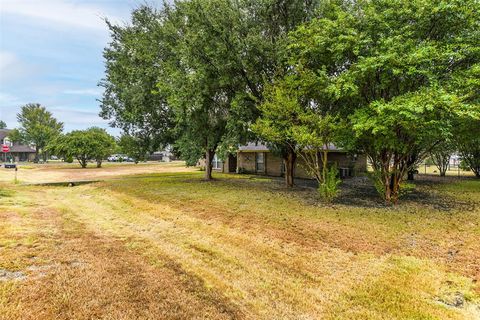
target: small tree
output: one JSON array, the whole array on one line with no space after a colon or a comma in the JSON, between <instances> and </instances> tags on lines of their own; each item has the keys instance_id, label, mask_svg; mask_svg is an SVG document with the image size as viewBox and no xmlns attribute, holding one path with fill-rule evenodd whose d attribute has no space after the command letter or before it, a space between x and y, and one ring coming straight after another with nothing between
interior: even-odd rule
<instances>
[{"instance_id":1,"label":"small tree","mask_svg":"<svg viewBox=\"0 0 480 320\"><path fill-rule=\"evenodd\" d=\"M281 150L280 152L285 165L285 182L287 187L293 187L294 183L294 170L297 157L297 143L295 139L294 124L299 122L299 116L303 111L299 101L299 93L291 88L284 82L280 82L267 88L265 94L265 101L259 107L261 112L261 116L252 127L253 131L261 138L269 143L274 145L275 149Z\"/></svg>"},{"instance_id":2,"label":"small tree","mask_svg":"<svg viewBox=\"0 0 480 320\"><path fill-rule=\"evenodd\" d=\"M63 155L65 159L72 157L78 161L82 168L86 168L89 159L95 159L97 163L97 167L101 167L102 161L113 149L115 145L114 138L108 134L102 129L94 127L86 130L76 130L64 135L59 136L53 141L49 145L47 149L57 154Z\"/></svg>"},{"instance_id":3,"label":"small tree","mask_svg":"<svg viewBox=\"0 0 480 320\"><path fill-rule=\"evenodd\" d=\"M303 160L305 168L317 181L319 185L318 191L321 197L327 201L332 201L338 192L338 186L340 182L336 165L328 167L328 155L338 132L341 127L337 118L328 114L323 116L316 112L308 110L298 118L301 121L293 126L293 135L299 148L298 156Z\"/></svg>"},{"instance_id":4,"label":"small tree","mask_svg":"<svg viewBox=\"0 0 480 320\"><path fill-rule=\"evenodd\" d=\"M2 120L0 120L0 129L6 129L7 128L7 124Z\"/></svg>"},{"instance_id":5,"label":"small tree","mask_svg":"<svg viewBox=\"0 0 480 320\"><path fill-rule=\"evenodd\" d=\"M431 150L430 155L432 161L437 167L439 171L441 177L445 176L449 166L451 155L455 152L455 148L451 141L447 141L440 143Z\"/></svg>"},{"instance_id":6,"label":"small tree","mask_svg":"<svg viewBox=\"0 0 480 320\"><path fill-rule=\"evenodd\" d=\"M128 134L125 134L120 137L118 141L118 145L122 153L134 159L135 163L137 163L140 161L146 161L147 157L150 152L145 146L149 146L146 144L139 138Z\"/></svg>"},{"instance_id":7,"label":"small tree","mask_svg":"<svg viewBox=\"0 0 480 320\"><path fill-rule=\"evenodd\" d=\"M14 143L22 143L26 140L25 139L22 134L20 130L16 128L14 129L12 129L8 134L8 139Z\"/></svg>"},{"instance_id":8,"label":"small tree","mask_svg":"<svg viewBox=\"0 0 480 320\"><path fill-rule=\"evenodd\" d=\"M440 142L449 138L451 131L451 119L455 117L457 109L455 98L440 90L425 90L421 92L409 94L394 99L390 102L374 102L367 107L359 110L351 117L352 127L355 134L356 142L361 146L371 161L377 186L382 186L379 190L387 203L397 203L400 193L400 187L405 175L410 168L409 160L421 145L422 149L430 151Z\"/></svg>"},{"instance_id":9,"label":"small tree","mask_svg":"<svg viewBox=\"0 0 480 320\"><path fill-rule=\"evenodd\" d=\"M46 108L37 103L31 103L22 107L20 113L17 115L17 119L20 125L19 129L24 141L31 144L35 145L36 155L37 160L40 152L42 150L44 161L47 161L47 155L44 149L57 136L63 131L63 123L56 120L50 112L46 110Z\"/></svg>"},{"instance_id":10,"label":"small tree","mask_svg":"<svg viewBox=\"0 0 480 320\"><path fill-rule=\"evenodd\" d=\"M104 159L111 154L114 150L116 145L115 140L112 136L108 134L105 130L97 127L93 127L86 130L86 135L90 137L91 143L91 150L92 158L96 160L97 168L100 168Z\"/></svg>"}]
</instances>

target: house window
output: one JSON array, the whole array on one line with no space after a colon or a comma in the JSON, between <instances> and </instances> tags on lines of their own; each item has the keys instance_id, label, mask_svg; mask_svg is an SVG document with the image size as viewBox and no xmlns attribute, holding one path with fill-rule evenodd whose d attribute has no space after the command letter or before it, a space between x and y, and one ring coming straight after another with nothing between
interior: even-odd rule
<instances>
[{"instance_id":1,"label":"house window","mask_svg":"<svg viewBox=\"0 0 480 320\"><path fill-rule=\"evenodd\" d=\"M265 172L265 154L263 153L256 153L256 171L259 172Z\"/></svg>"},{"instance_id":2,"label":"house window","mask_svg":"<svg viewBox=\"0 0 480 320\"><path fill-rule=\"evenodd\" d=\"M215 154L213 159L212 162L212 168L217 170L221 170L223 167L223 161L222 161L218 158L216 154Z\"/></svg>"}]
</instances>

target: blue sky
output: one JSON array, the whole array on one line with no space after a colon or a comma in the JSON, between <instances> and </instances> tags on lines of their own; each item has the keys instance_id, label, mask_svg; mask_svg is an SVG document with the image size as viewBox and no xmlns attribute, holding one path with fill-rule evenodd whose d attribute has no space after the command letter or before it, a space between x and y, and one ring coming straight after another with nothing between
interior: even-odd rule
<instances>
[{"instance_id":1,"label":"blue sky","mask_svg":"<svg viewBox=\"0 0 480 320\"><path fill-rule=\"evenodd\" d=\"M142 0L0 0L0 119L5 121L9 127L17 127L16 116L21 105L31 102L37 102L43 105L65 124L65 130L83 129L93 125L108 128L108 122L98 117L99 103L95 100L101 97L102 90L97 85L104 75L102 51L109 41L109 33L103 20L104 16L117 23L126 23L133 8L137 7ZM117 129L108 129L111 134L119 134Z\"/></svg>"}]
</instances>

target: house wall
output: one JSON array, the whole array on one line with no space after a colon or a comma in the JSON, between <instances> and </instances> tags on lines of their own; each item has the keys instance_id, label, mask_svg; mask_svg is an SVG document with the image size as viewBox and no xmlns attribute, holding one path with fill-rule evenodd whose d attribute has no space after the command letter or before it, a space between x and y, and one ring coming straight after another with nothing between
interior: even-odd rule
<instances>
[{"instance_id":1,"label":"house wall","mask_svg":"<svg viewBox=\"0 0 480 320\"><path fill-rule=\"evenodd\" d=\"M224 160L221 168L212 168L213 171L217 172L228 173L232 172L236 172L235 160L236 159L231 157L236 157L231 155ZM199 159L196 165L198 167L205 168L206 162L206 160L204 159ZM231 167L231 164L230 164L233 160L233 168L229 168Z\"/></svg>"},{"instance_id":2,"label":"house wall","mask_svg":"<svg viewBox=\"0 0 480 320\"><path fill-rule=\"evenodd\" d=\"M237 167L239 171L240 172L251 173L255 173L255 152L241 152L237 153Z\"/></svg>"},{"instance_id":3,"label":"house wall","mask_svg":"<svg viewBox=\"0 0 480 320\"><path fill-rule=\"evenodd\" d=\"M353 169L352 175L361 172L365 172L367 169L367 160L365 155L358 155L355 162L351 156L343 152L330 152L328 156L328 162L332 164L335 163L340 168L348 168ZM259 173L271 176L283 176L282 166L283 168L283 161L280 157L266 151L265 156L265 166L266 168L265 173ZM237 167L242 169L244 173L256 173L255 166L255 152L237 152ZM295 177L300 178L311 178L306 169L302 157L297 157L295 169Z\"/></svg>"},{"instance_id":4,"label":"house wall","mask_svg":"<svg viewBox=\"0 0 480 320\"><path fill-rule=\"evenodd\" d=\"M294 176L298 178L308 178L306 179L312 178L312 176L308 174L306 169L305 168L304 162L302 158L298 156L297 155L296 164L295 162Z\"/></svg>"},{"instance_id":5,"label":"house wall","mask_svg":"<svg viewBox=\"0 0 480 320\"><path fill-rule=\"evenodd\" d=\"M265 158L266 164L265 162L266 168L266 175L275 176L282 176L283 174L283 169L282 171L283 165L283 160L279 157L269 152L265 153L266 157Z\"/></svg>"}]
</instances>

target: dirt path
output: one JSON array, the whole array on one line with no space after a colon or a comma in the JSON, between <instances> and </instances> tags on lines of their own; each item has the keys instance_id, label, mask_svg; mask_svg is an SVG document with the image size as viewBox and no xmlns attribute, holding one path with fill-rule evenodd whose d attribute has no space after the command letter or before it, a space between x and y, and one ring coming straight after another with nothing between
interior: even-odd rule
<instances>
[{"instance_id":1,"label":"dirt path","mask_svg":"<svg viewBox=\"0 0 480 320\"><path fill-rule=\"evenodd\" d=\"M133 164L134 163L120 164L107 163L101 168L96 168L93 164L83 170L78 165L72 164L40 165L20 165L17 174L17 178L20 183L42 183L86 180L98 180L115 178L134 175L151 174L177 172L192 172L197 170L191 167L187 168L183 162L179 161L178 162L164 163L157 162ZM11 169L0 168L0 182L10 182L14 181L15 171Z\"/></svg>"}]
</instances>

